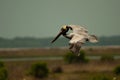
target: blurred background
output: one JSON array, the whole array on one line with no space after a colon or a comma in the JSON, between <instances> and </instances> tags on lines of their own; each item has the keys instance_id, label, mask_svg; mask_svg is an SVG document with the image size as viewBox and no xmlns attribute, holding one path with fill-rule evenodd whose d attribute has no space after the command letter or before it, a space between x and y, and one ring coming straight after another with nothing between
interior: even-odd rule
<instances>
[{"instance_id":1,"label":"blurred background","mask_svg":"<svg viewBox=\"0 0 120 80\"><path fill-rule=\"evenodd\" d=\"M51 47L50 43L51 38L56 36L56 35L59 31L62 25L67 25L72 24L84 26L88 29L90 34L94 34L99 37L97 38L102 38L102 42L98 44L102 44L104 38L108 40L105 43L112 39L116 41L110 41L110 45L119 44L120 38L120 12L119 6L120 1L118 0L112 1L114 0L90 0L92 1L84 0L74 0L76 1L70 0L60 0L62 1L56 0L49 0L51 1L45 0L1 0L0 3L0 39L4 41L1 43L0 41L0 47L47 47ZM62 44L57 43L56 45L61 46L65 46L65 44L61 42ZM66 39L61 39L64 40Z\"/></svg>"},{"instance_id":2,"label":"blurred background","mask_svg":"<svg viewBox=\"0 0 120 80\"><path fill-rule=\"evenodd\" d=\"M0 59L4 64L7 70L6 72L3 70L6 75L5 79L14 80L37 80L35 75L35 78L26 75L26 69L30 68L31 65L36 62L45 62L46 65L48 65L49 72L50 72L47 79L45 75L45 80L80 80L78 79L87 80L119 80L120 78L115 72L114 69L118 66L118 73L120 74L119 66L120 60L120 8L120 0L0 0ZM78 60L77 63L68 64L67 65L65 60L64 62L64 57L66 60L66 54L68 57L67 53L71 54L70 53L68 49L68 40L62 37L62 36L53 44L49 43L58 33L62 25L68 25L72 24L79 25L83 26L88 29L88 30L90 34L94 34L98 37L99 41L98 43L92 44L88 43L84 45L82 49L82 53L86 55L90 60L89 63L85 64L82 62ZM56 73L56 69L58 69L58 73ZM58 74L60 69L61 70L60 74ZM73 58L73 62L76 61ZM106 63L106 59L107 57L107 61ZM20 74L16 74L16 72L18 73ZM8 72L8 74L5 73ZM105 62L104 60L105 57ZM57 63L60 62L59 64Z\"/></svg>"}]
</instances>

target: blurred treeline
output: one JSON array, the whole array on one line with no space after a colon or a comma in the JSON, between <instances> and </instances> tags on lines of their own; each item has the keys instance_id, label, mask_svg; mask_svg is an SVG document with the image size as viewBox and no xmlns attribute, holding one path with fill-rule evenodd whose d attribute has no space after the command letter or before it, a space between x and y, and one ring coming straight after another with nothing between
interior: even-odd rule
<instances>
[{"instance_id":1,"label":"blurred treeline","mask_svg":"<svg viewBox=\"0 0 120 80\"><path fill-rule=\"evenodd\" d=\"M53 47L63 47L68 46L68 42L69 40L65 38L62 37L58 39L55 43L51 44L51 39L52 41L53 37L47 38L41 38L27 37L17 37L12 39L4 38L0 37L0 48L38 48ZM98 38L99 42L94 44L88 43L85 44L85 46L103 46L116 45L120 45L120 36L112 36L108 37L100 37Z\"/></svg>"}]
</instances>

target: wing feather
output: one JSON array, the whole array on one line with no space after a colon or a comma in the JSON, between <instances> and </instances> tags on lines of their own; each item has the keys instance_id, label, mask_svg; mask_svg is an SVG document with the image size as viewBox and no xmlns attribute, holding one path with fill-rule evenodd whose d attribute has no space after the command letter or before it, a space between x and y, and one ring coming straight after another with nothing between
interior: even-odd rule
<instances>
[{"instance_id":1,"label":"wing feather","mask_svg":"<svg viewBox=\"0 0 120 80\"><path fill-rule=\"evenodd\" d=\"M82 35L81 34L83 35L84 33L84 35L87 34L88 34L88 30L85 28L81 26L77 25L68 25L72 28L73 32L74 33Z\"/></svg>"},{"instance_id":2,"label":"wing feather","mask_svg":"<svg viewBox=\"0 0 120 80\"><path fill-rule=\"evenodd\" d=\"M78 42L85 43L86 39L84 35L80 35L73 33L70 34L73 36L70 41L69 43L77 43Z\"/></svg>"}]
</instances>

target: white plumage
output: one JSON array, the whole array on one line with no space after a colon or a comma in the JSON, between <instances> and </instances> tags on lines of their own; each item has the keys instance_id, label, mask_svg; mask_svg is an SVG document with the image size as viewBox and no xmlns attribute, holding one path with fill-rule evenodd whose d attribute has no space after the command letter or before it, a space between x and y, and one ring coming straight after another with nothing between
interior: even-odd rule
<instances>
[{"instance_id":1,"label":"white plumage","mask_svg":"<svg viewBox=\"0 0 120 80\"><path fill-rule=\"evenodd\" d=\"M81 26L77 25L66 25L62 27L58 35L51 41L52 43L57 40L57 38L61 35L62 35L67 38L70 39L69 44L70 45L69 49L74 53L78 55L79 55L80 52L79 52L82 45L83 44L87 41L88 41L93 43L98 42L97 37L94 35L90 35L88 34L88 30L85 28ZM70 29L73 31L71 32L72 33L66 34L69 30Z\"/></svg>"},{"instance_id":2,"label":"white plumage","mask_svg":"<svg viewBox=\"0 0 120 80\"><path fill-rule=\"evenodd\" d=\"M90 35L88 34L88 30L86 28L76 25L69 25L72 29L73 32L67 35L67 36L72 38L70 41L70 43L75 43L79 42L84 43L86 42L86 38L87 39L91 42L93 43L98 42L98 41L95 35Z\"/></svg>"},{"instance_id":3,"label":"white plumage","mask_svg":"<svg viewBox=\"0 0 120 80\"><path fill-rule=\"evenodd\" d=\"M69 42L70 46L70 48L69 49L74 53L78 55L79 55L79 51L82 45L83 44L87 41L94 43L98 42L98 41L95 35L90 35L88 34L88 30L86 28L76 25L68 25L72 30L74 32L67 34L69 35L65 35L70 38L71 38Z\"/></svg>"}]
</instances>

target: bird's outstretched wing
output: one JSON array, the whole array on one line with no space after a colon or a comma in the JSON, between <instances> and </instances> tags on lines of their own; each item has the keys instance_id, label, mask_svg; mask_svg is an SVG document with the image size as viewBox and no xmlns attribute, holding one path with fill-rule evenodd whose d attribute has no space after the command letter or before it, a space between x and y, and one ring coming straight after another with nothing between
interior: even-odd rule
<instances>
[{"instance_id":1,"label":"bird's outstretched wing","mask_svg":"<svg viewBox=\"0 0 120 80\"><path fill-rule=\"evenodd\" d=\"M73 32L75 35L73 36L75 36L72 41L75 40L79 40L81 42L85 42L85 39L88 39L88 41L94 43L98 42L98 38L94 35L90 35L88 34L88 30L85 28L81 26L77 25L70 25L71 29L72 27ZM79 37L77 36L76 35L76 34L80 36ZM80 39L77 39L78 38Z\"/></svg>"},{"instance_id":2,"label":"bird's outstretched wing","mask_svg":"<svg viewBox=\"0 0 120 80\"><path fill-rule=\"evenodd\" d=\"M68 42L72 44L75 43L79 42L84 43L86 42L87 37L83 35L81 35L74 33L70 33L69 36L72 36L71 40Z\"/></svg>"},{"instance_id":3,"label":"bird's outstretched wing","mask_svg":"<svg viewBox=\"0 0 120 80\"><path fill-rule=\"evenodd\" d=\"M75 33L80 35L84 35L88 34L88 30L85 28L81 26L77 25L69 25L72 29L74 34Z\"/></svg>"}]
</instances>

